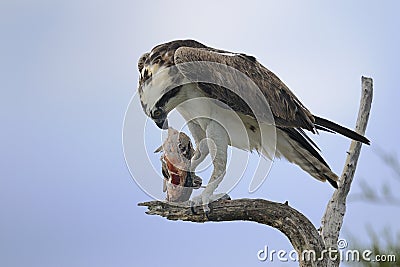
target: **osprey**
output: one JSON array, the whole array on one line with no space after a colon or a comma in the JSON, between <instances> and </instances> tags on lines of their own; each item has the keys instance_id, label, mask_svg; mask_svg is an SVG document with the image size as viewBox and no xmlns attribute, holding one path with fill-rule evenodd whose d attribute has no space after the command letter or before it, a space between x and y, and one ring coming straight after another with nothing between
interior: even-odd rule
<instances>
[{"instance_id":1,"label":"osprey","mask_svg":"<svg viewBox=\"0 0 400 267\"><path fill-rule=\"evenodd\" d=\"M276 142L275 156L282 157L297 165L313 177L321 181L328 181L333 187L337 188L338 177L330 168L320 154L316 145L306 134L305 129L314 134L319 130L337 133L369 145L369 140L353 131L326 119L313 115L277 76L258 62L255 57L240 53L234 53L209 47L193 40L177 40L155 46L150 53L143 54L138 62L140 77L138 90L144 112L162 129L168 129L167 116L175 107L185 120L197 146L190 164L193 171L211 151L212 157L213 171L208 184L198 199L193 199L196 205L202 204L204 211L208 214L208 204L215 190L223 179L226 169L228 145L249 151L254 150L269 158L269 136L259 133L268 123L259 120L253 106L258 110L270 110L273 120ZM243 79L235 80L238 75L228 69L232 69L244 75L250 82L242 82ZM260 101L260 95L249 89L252 82L257 87L261 95L266 101ZM231 90L223 84L238 85L236 90ZM197 78L202 75L208 78L208 82ZM245 134L238 134L240 128L244 128ZM202 63L198 68L194 63Z\"/></svg>"}]
</instances>

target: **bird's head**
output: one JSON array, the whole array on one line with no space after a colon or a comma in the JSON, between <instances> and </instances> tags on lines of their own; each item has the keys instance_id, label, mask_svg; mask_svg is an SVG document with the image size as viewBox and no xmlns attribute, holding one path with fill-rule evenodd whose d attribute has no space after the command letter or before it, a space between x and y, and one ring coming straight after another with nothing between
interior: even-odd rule
<instances>
[{"instance_id":1,"label":"bird's head","mask_svg":"<svg viewBox=\"0 0 400 267\"><path fill-rule=\"evenodd\" d=\"M183 46L198 47L205 47L204 45L192 40L181 40L162 44L155 47L148 53L143 54L138 61L138 69L140 74L139 85L138 89L142 106L145 113L148 117L152 118L158 127L162 129L167 129L168 127L167 115L171 111L185 99L180 92L182 82L184 78L175 65L175 61L174 56L177 49Z\"/></svg>"},{"instance_id":2,"label":"bird's head","mask_svg":"<svg viewBox=\"0 0 400 267\"><path fill-rule=\"evenodd\" d=\"M138 67L140 75L138 92L139 91L141 103L145 114L153 120L160 129L168 129L168 123L167 116L169 112L175 108L177 104L175 99L180 89L179 83L181 79L179 74L174 64L174 52L176 49L171 50L167 45L161 45L152 49L150 53L146 53L142 55L138 62Z\"/></svg>"}]
</instances>

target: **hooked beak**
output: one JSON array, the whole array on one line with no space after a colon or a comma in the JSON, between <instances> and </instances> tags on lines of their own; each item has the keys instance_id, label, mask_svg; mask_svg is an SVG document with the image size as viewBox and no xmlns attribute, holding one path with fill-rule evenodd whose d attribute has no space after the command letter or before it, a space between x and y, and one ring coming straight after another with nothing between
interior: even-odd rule
<instances>
[{"instance_id":1,"label":"hooked beak","mask_svg":"<svg viewBox=\"0 0 400 267\"><path fill-rule=\"evenodd\" d=\"M154 120L156 124L159 128L164 130L168 129L168 119L166 118L164 119L162 119Z\"/></svg>"}]
</instances>

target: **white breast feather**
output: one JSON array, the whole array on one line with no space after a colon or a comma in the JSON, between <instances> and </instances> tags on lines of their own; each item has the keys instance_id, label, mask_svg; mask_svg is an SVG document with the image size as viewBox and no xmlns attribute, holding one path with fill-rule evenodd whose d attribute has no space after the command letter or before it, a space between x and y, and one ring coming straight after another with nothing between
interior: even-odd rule
<instances>
[{"instance_id":1,"label":"white breast feather","mask_svg":"<svg viewBox=\"0 0 400 267\"><path fill-rule=\"evenodd\" d=\"M230 145L243 150L250 151L255 149L269 158L273 157L275 145L275 126L261 124L263 131L263 142L261 143L258 126L254 119L244 115L236 113L234 110L222 107L225 106L221 101L217 106L216 102L217 100L206 98L200 89L196 85L184 85L181 90L189 100L186 101L177 107L178 112L181 114L186 121L192 120L200 126L205 132L211 119L218 121L225 129L227 131L230 138ZM248 127L251 125L255 126L255 132L251 131Z\"/></svg>"},{"instance_id":2,"label":"white breast feather","mask_svg":"<svg viewBox=\"0 0 400 267\"><path fill-rule=\"evenodd\" d=\"M168 68L164 67L157 68L153 67L154 68L147 68L150 73L152 73L152 77L150 81L143 86L143 92L141 96L141 100L147 105L146 112L149 115L151 110L159 99L164 95L165 89L169 87L172 83L172 79L168 73ZM153 70L154 72L150 71Z\"/></svg>"}]
</instances>

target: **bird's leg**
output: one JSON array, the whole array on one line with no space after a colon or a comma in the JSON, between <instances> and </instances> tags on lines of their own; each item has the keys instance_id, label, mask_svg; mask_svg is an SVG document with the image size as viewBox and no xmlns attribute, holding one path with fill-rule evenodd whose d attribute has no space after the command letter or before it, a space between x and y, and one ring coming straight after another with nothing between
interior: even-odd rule
<instances>
[{"instance_id":1,"label":"bird's leg","mask_svg":"<svg viewBox=\"0 0 400 267\"><path fill-rule=\"evenodd\" d=\"M228 135L222 125L215 121L211 121L206 130L208 148L209 148L213 161L214 168L210 179L206 187L201 194L201 195L192 199L193 204L202 205L204 211L207 217L209 215L210 209L208 205L211 202L216 200L226 194L222 194L212 195L222 180L226 172L227 154L227 150L229 139Z\"/></svg>"},{"instance_id":2,"label":"bird's leg","mask_svg":"<svg viewBox=\"0 0 400 267\"><path fill-rule=\"evenodd\" d=\"M191 169L190 169L193 174L197 179L201 179L195 173L196 168L202 163L209 153L209 148L207 143L206 132L194 121L189 121L188 124L189 129L194 139L196 146L194 154L191 160ZM197 214L194 207L201 206L202 201L200 196L192 198L190 202L192 213Z\"/></svg>"},{"instance_id":3,"label":"bird's leg","mask_svg":"<svg viewBox=\"0 0 400 267\"><path fill-rule=\"evenodd\" d=\"M201 164L208 155L209 153L209 148L206 139L204 139L197 144L196 145L196 149L192 158L191 163L191 171L195 171L197 167Z\"/></svg>"},{"instance_id":4,"label":"bird's leg","mask_svg":"<svg viewBox=\"0 0 400 267\"><path fill-rule=\"evenodd\" d=\"M191 160L191 171L195 173L195 169L202 163L209 153L209 150L208 145L206 141L206 132L196 123L192 121L191 120L188 124L189 129L194 139L196 146L194 154Z\"/></svg>"}]
</instances>

